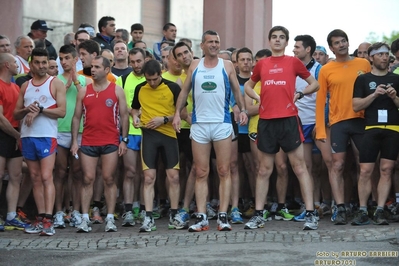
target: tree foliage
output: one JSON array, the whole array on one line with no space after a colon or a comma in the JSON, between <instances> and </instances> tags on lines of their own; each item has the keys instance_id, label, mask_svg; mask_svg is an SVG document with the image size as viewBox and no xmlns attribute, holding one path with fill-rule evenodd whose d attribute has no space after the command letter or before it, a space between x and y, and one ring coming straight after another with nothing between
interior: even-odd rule
<instances>
[{"instance_id":1,"label":"tree foliage","mask_svg":"<svg viewBox=\"0 0 399 266\"><path fill-rule=\"evenodd\" d=\"M390 35L390 36L383 35L382 37L378 35L378 34L374 32L370 32L368 38L367 36L367 41L371 43L379 42L381 41L385 42L390 45L393 41L399 38L399 31L392 31Z\"/></svg>"}]
</instances>

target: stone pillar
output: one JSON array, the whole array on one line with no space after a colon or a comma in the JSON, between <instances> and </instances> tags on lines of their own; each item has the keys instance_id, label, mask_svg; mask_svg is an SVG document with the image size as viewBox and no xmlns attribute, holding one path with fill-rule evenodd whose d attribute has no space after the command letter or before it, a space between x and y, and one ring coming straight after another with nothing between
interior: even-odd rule
<instances>
[{"instance_id":1,"label":"stone pillar","mask_svg":"<svg viewBox=\"0 0 399 266\"><path fill-rule=\"evenodd\" d=\"M204 0L204 10L203 27L204 31L211 29L217 31L221 39L221 50L232 46L239 48L246 46L255 52L261 49L268 47L268 42L267 37L269 29L272 27L272 0Z\"/></svg>"},{"instance_id":2,"label":"stone pillar","mask_svg":"<svg viewBox=\"0 0 399 266\"><path fill-rule=\"evenodd\" d=\"M73 24L73 31L76 32L78 28L81 23L87 23L92 24L97 31L98 32L97 26L98 22L97 17L97 0L75 0L74 3Z\"/></svg>"},{"instance_id":3,"label":"stone pillar","mask_svg":"<svg viewBox=\"0 0 399 266\"><path fill-rule=\"evenodd\" d=\"M18 36L25 35L29 32L24 32L23 23L23 0L15 0L11 1L7 0L0 0L0 5L2 10L1 15L2 26L1 27L0 34L5 35L10 39L12 47L14 42Z\"/></svg>"}]
</instances>

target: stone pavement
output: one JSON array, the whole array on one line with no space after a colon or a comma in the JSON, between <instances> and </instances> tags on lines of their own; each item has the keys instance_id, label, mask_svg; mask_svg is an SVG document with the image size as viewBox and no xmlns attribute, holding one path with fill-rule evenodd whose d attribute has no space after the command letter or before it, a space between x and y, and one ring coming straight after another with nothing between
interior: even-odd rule
<instances>
[{"instance_id":1,"label":"stone pavement","mask_svg":"<svg viewBox=\"0 0 399 266\"><path fill-rule=\"evenodd\" d=\"M369 225L357 227L349 225L335 226L331 222L328 216L320 220L318 230L302 231L303 222L279 221L274 220L267 223L263 229L251 230L245 230L243 225L233 225L233 230L229 232L220 232L216 230L216 220L210 221L211 230L198 233L191 233L186 230L167 230L167 218L158 219L156 223L158 230L150 233L138 233L139 225L132 227L121 227L121 220L117 221L118 232L104 233L104 225L92 225L93 231L89 233L76 233L76 229L69 226L65 229L56 229L56 234L51 237L43 237L36 235L27 234L21 231L10 231L0 232L0 250L48 250L85 251L123 249L131 248L138 249L149 247L176 246L184 246L188 247L209 244L259 243L266 242L301 244L309 243L370 242L388 241L394 245L399 245L399 223L393 223L387 226L381 226Z\"/></svg>"}]
</instances>

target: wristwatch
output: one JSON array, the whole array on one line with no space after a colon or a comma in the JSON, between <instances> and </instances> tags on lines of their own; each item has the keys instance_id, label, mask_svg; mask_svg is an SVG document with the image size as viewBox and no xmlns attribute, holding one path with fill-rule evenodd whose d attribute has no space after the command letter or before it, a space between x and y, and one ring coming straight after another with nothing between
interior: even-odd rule
<instances>
[{"instance_id":1,"label":"wristwatch","mask_svg":"<svg viewBox=\"0 0 399 266\"><path fill-rule=\"evenodd\" d=\"M76 85L80 85L80 81L78 80L74 82L75 87Z\"/></svg>"},{"instance_id":2,"label":"wristwatch","mask_svg":"<svg viewBox=\"0 0 399 266\"><path fill-rule=\"evenodd\" d=\"M167 124L169 121L168 117L164 116L164 124Z\"/></svg>"},{"instance_id":3,"label":"wristwatch","mask_svg":"<svg viewBox=\"0 0 399 266\"><path fill-rule=\"evenodd\" d=\"M244 109L243 110L242 108L241 113L244 113L248 115L248 110Z\"/></svg>"},{"instance_id":4,"label":"wristwatch","mask_svg":"<svg viewBox=\"0 0 399 266\"><path fill-rule=\"evenodd\" d=\"M43 106L39 106L39 110L40 108L39 113L42 113L44 108Z\"/></svg>"},{"instance_id":5,"label":"wristwatch","mask_svg":"<svg viewBox=\"0 0 399 266\"><path fill-rule=\"evenodd\" d=\"M128 144L129 142L129 138L127 137L123 137L122 140L124 143Z\"/></svg>"},{"instance_id":6,"label":"wristwatch","mask_svg":"<svg viewBox=\"0 0 399 266\"><path fill-rule=\"evenodd\" d=\"M300 91L298 91L294 92L299 94L299 96L298 100L303 98L304 97L304 93Z\"/></svg>"}]
</instances>

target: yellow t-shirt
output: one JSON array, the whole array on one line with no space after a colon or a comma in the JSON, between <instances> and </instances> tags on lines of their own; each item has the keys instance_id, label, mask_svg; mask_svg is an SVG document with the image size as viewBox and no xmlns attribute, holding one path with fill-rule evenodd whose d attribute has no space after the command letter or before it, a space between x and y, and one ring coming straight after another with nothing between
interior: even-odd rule
<instances>
[{"instance_id":1,"label":"yellow t-shirt","mask_svg":"<svg viewBox=\"0 0 399 266\"><path fill-rule=\"evenodd\" d=\"M248 128L248 132L249 134L253 133L257 133L257 129L259 117L259 114L251 116L249 121ZM254 91L259 95L260 95L261 87L261 82L259 81L255 84L254 89ZM256 103L255 99L254 101L254 105Z\"/></svg>"},{"instance_id":2,"label":"yellow t-shirt","mask_svg":"<svg viewBox=\"0 0 399 266\"><path fill-rule=\"evenodd\" d=\"M124 91L126 99L127 106L130 110L132 104L135 91L137 85L146 81L144 76L137 76L132 73L131 73L127 76L124 87L123 86L122 76L118 77L117 81L116 79L116 84L124 89ZM128 134L131 135L141 135L141 129L139 128L135 128L133 125L133 119L130 113L129 115L129 130Z\"/></svg>"}]
</instances>

